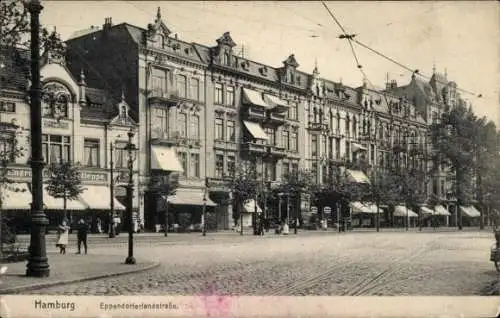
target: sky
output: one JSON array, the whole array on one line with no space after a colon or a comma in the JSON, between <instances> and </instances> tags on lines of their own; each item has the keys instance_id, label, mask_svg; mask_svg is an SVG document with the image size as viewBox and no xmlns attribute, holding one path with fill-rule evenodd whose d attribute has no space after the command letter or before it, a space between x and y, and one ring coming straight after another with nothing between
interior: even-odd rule
<instances>
[{"instance_id":1,"label":"sky","mask_svg":"<svg viewBox=\"0 0 500 318\"><path fill-rule=\"evenodd\" d=\"M73 32L93 26L102 26L106 17L111 17L113 24L125 22L144 28L154 20L159 6L166 26L182 40L212 46L216 44L215 40L228 30L237 45L235 49L249 59L279 68L288 55L294 53L301 71L311 73L316 63L322 77L356 87L361 86L363 78L347 41L337 38L342 32L330 15L322 2L304 1L234 1L214 2L178 1L42 1L44 8L41 15L41 23L48 27L55 27L65 41ZM357 40L399 62L428 76L432 75L434 64L437 72L444 73L461 88L469 92L461 92L462 97L471 103L477 115L486 116L500 125L500 4L494 1L392 2L349 2L335 1L325 3L349 35L355 33ZM412 73L354 43L354 48L369 82L376 87L384 87L387 77L401 85L408 84Z\"/></svg>"}]
</instances>

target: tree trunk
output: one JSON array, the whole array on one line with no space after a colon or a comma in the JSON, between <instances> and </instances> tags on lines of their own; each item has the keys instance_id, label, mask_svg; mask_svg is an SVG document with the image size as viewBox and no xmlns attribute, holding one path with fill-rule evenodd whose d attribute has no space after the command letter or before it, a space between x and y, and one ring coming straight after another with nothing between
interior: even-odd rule
<instances>
[{"instance_id":1,"label":"tree trunk","mask_svg":"<svg viewBox=\"0 0 500 318\"><path fill-rule=\"evenodd\" d=\"M169 224L168 220L169 212L169 208L168 197L166 197L165 200L166 201L165 208L165 231L164 236L168 236L168 232Z\"/></svg>"},{"instance_id":2,"label":"tree trunk","mask_svg":"<svg viewBox=\"0 0 500 318\"><path fill-rule=\"evenodd\" d=\"M376 223L376 231L379 232L380 230L380 200L377 200L377 206Z\"/></svg>"},{"instance_id":3,"label":"tree trunk","mask_svg":"<svg viewBox=\"0 0 500 318\"><path fill-rule=\"evenodd\" d=\"M456 170L455 176L456 174L456 181L455 179L456 185L456 200L457 204L456 208L457 218L457 224L458 230L462 230L463 226L462 225L462 215L461 211L460 206L462 206L463 199L462 194L462 176L461 167L458 168L454 170Z\"/></svg>"}]
</instances>

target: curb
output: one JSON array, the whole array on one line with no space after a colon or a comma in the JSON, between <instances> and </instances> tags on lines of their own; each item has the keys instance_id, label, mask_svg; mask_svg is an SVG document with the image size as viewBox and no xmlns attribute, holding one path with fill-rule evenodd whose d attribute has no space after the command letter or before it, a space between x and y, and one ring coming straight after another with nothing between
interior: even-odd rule
<instances>
[{"instance_id":1,"label":"curb","mask_svg":"<svg viewBox=\"0 0 500 318\"><path fill-rule=\"evenodd\" d=\"M28 291L41 289L49 287L71 284L76 283L101 279L131 274L147 271L156 268L160 266L160 262L155 261L149 265L145 267L128 270L120 272L101 274L103 275L96 275L78 278L76 279L61 280L50 282L42 283L34 285L23 286L10 288L6 289L0 289L0 295L4 295L8 294L19 293L24 291Z\"/></svg>"}]
</instances>

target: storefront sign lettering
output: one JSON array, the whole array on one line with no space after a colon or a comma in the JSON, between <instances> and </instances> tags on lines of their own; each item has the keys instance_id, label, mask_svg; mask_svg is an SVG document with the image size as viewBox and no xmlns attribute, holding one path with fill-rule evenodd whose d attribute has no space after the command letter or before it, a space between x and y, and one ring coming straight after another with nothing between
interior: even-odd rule
<instances>
[{"instance_id":1,"label":"storefront sign lettering","mask_svg":"<svg viewBox=\"0 0 500 318\"><path fill-rule=\"evenodd\" d=\"M66 122L56 120L48 119L43 119L43 127L48 128L56 128L67 129L69 128L69 124Z\"/></svg>"},{"instance_id":2,"label":"storefront sign lettering","mask_svg":"<svg viewBox=\"0 0 500 318\"><path fill-rule=\"evenodd\" d=\"M96 183L103 183L107 182L107 172L87 171L81 171L80 173L81 181L85 183L85 182ZM31 169L27 168L12 168L7 171L7 177L14 180L19 179L31 179L32 174ZM49 178L48 171L49 170L43 169L43 178Z\"/></svg>"}]
</instances>

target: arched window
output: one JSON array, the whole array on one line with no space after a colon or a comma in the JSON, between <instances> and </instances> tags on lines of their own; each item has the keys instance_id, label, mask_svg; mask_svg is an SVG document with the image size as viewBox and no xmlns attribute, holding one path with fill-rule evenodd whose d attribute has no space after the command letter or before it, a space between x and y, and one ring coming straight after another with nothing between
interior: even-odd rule
<instances>
[{"instance_id":1,"label":"arched window","mask_svg":"<svg viewBox=\"0 0 500 318\"><path fill-rule=\"evenodd\" d=\"M226 65L230 66L230 60L231 62L230 55L228 52L228 51L225 51L223 57L223 64Z\"/></svg>"},{"instance_id":2,"label":"arched window","mask_svg":"<svg viewBox=\"0 0 500 318\"><path fill-rule=\"evenodd\" d=\"M126 118L127 116L127 107L125 105L121 105L120 110L120 114L118 115L122 118Z\"/></svg>"},{"instance_id":3,"label":"arched window","mask_svg":"<svg viewBox=\"0 0 500 318\"><path fill-rule=\"evenodd\" d=\"M346 115L345 122L345 134L348 136L350 136L350 120L349 115Z\"/></svg>"}]
</instances>

